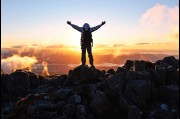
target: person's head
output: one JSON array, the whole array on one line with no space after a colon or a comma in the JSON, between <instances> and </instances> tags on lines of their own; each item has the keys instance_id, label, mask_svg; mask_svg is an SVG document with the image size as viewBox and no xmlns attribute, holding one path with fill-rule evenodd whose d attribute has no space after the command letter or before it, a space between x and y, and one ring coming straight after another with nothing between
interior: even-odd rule
<instances>
[{"instance_id":1,"label":"person's head","mask_svg":"<svg viewBox=\"0 0 180 119\"><path fill-rule=\"evenodd\" d=\"M87 32L88 30L90 27L91 26L87 23L86 22L83 26L83 30L84 28Z\"/></svg>"}]
</instances>

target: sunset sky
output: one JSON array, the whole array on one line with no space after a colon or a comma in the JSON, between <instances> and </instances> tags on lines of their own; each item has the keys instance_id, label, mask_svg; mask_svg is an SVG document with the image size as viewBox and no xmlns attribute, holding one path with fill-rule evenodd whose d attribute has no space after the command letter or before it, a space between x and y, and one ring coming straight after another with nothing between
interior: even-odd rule
<instances>
[{"instance_id":1,"label":"sunset sky","mask_svg":"<svg viewBox=\"0 0 180 119\"><path fill-rule=\"evenodd\" d=\"M96 53L111 53L115 55L122 53L158 53L175 55L179 54L179 0L112 0L114 1L106 0L93 0L89 1L85 0L1 0L1 48L29 46L34 47L58 48L62 48L64 50L70 50L80 52L80 33L67 24L67 20L71 21L71 23L81 26L85 23L89 23L91 27L101 24L102 21L106 21L106 24L93 33L94 44L93 51Z\"/></svg>"}]
</instances>

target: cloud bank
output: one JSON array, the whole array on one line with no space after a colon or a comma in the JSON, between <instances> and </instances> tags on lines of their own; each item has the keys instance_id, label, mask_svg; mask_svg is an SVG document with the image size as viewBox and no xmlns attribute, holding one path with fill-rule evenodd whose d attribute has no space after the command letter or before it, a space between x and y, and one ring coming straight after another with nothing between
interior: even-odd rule
<instances>
[{"instance_id":1,"label":"cloud bank","mask_svg":"<svg viewBox=\"0 0 180 119\"><path fill-rule=\"evenodd\" d=\"M26 56L22 57L17 55L14 55L5 59L1 59L1 69L2 69L4 73L8 73L8 74L18 69L31 68L31 66L37 62L37 61L36 57L30 57Z\"/></svg>"}]
</instances>

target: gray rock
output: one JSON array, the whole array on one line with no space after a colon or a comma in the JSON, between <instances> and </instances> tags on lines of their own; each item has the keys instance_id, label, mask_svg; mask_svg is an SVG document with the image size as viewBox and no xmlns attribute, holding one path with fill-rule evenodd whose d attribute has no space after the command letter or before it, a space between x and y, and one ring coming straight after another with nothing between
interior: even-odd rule
<instances>
[{"instance_id":1,"label":"gray rock","mask_svg":"<svg viewBox=\"0 0 180 119\"><path fill-rule=\"evenodd\" d=\"M136 71L130 71L126 72L126 75L125 80L129 81L130 80L137 80L138 78L138 72Z\"/></svg>"},{"instance_id":2,"label":"gray rock","mask_svg":"<svg viewBox=\"0 0 180 119\"><path fill-rule=\"evenodd\" d=\"M77 108L76 117L78 119L86 119L87 115L87 109L85 108L88 108L84 105L79 104L78 106L77 104Z\"/></svg>"},{"instance_id":3,"label":"gray rock","mask_svg":"<svg viewBox=\"0 0 180 119\"><path fill-rule=\"evenodd\" d=\"M116 73L124 73L125 72L125 68L121 67L118 67Z\"/></svg>"},{"instance_id":4,"label":"gray rock","mask_svg":"<svg viewBox=\"0 0 180 119\"><path fill-rule=\"evenodd\" d=\"M72 103L77 104L81 103L81 97L78 95L73 95L69 97L67 101L68 103Z\"/></svg>"},{"instance_id":5,"label":"gray rock","mask_svg":"<svg viewBox=\"0 0 180 119\"><path fill-rule=\"evenodd\" d=\"M179 67L178 59L177 61L174 56L167 56L169 57L164 57L163 60L165 62L170 65L171 65L175 68L178 69Z\"/></svg>"},{"instance_id":6,"label":"gray rock","mask_svg":"<svg viewBox=\"0 0 180 119\"><path fill-rule=\"evenodd\" d=\"M129 119L141 119L140 111L138 107L134 105L132 105L129 107L128 118Z\"/></svg>"},{"instance_id":7,"label":"gray rock","mask_svg":"<svg viewBox=\"0 0 180 119\"><path fill-rule=\"evenodd\" d=\"M155 74L154 72L155 76L155 79L153 80L155 80L157 85L165 85L166 83L167 76L167 72L166 68L161 66L162 65L155 65Z\"/></svg>"},{"instance_id":8,"label":"gray rock","mask_svg":"<svg viewBox=\"0 0 180 119\"><path fill-rule=\"evenodd\" d=\"M90 107L90 109L94 112L98 114L102 114L103 112L108 110L110 106L109 100L108 99L105 94L105 93L102 92L98 90L96 90L95 94L93 96L92 101L89 107Z\"/></svg>"},{"instance_id":9,"label":"gray rock","mask_svg":"<svg viewBox=\"0 0 180 119\"><path fill-rule=\"evenodd\" d=\"M115 93L118 94L119 93L123 93L124 92L125 78L125 73L119 73L121 74L118 73L110 76L109 77L107 81L107 84L110 90Z\"/></svg>"},{"instance_id":10,"label":"gray rock","mask_svg":"<svg viewBox=\"0 0 180 119\"><path fill-rule=\"evenodd\" d=\"M6 74L5 75L1 75L1 89L2 87L1 93L2 97L1 97L3 101L10 101L11 100L13 96L16 96L14 95L15 91L15 88L13 80L14 80L13 77L9 76L11 75Z\"/></svg>"},{"instance_id":11,"label":"gray rock","mask_svg":"<svg viewBox=\"0 0 180 119\"><path fill-rule=\"evenodd\" d=\"M151 83L149 81L143 80L131 80L127 82L125 90L125 94L127 97L131 102L139 107L143 107L142 108L146 106L147 102L147 101L151 99Z\"/></svg>"},{"instance_id":12,"label":"gray rock","mask_svg":"<svg viewBox=\"0 0 180 119\"><path fill-rule=\"evenodd\" d=\"M132 66L133 68L133 61L131 60L127 60L125 64L126 65L124 65L126 70L129 71Z\"/></svg>"},{"instance_id":13,"label":"gray rock","mask_svg":"<svg viewBox=\"0 0 180 119\"><path fill-rule=\"evenodd\" d=\"M175 106L176 108L179 104L179 86L175 85L165 85L167 86L163 86L158 90L160 90L160 94L161 98L160 99L164 101L170 105L171 106Z\"/></svg>"},{"instance_id":14,"label":"gray rock","mask_svg":"<svg viewBox=\"0 0 180 119\"><path fill-rule=\"evenodd\" d=\"M133 71L144 71L145 69L145 65L146 67L145 61L141 60L142 61L135 60L133 63Z\"/></svg>"},{"instance_id":15,"label":"gray rock","mask_svg":"<svg viewBox=\"0 0 180 119\"><path fill-rule=\"evenodd\" d=\"M15 95L21 97L26 95L28 90L30 86L29 74L22 71L17 71L15 72L10 74L14 79L15 93Z\"/></svg>"},{"instance_id":16,"label":"gray rock","mask_svg":"<svg viewBox=\"0 0 180 119\"><path fill-rule=\"evenodd\" d=\"M106 72L110 74L115 74L115 73L114 69L110 69Z\"/></svg>"}]
</instances>

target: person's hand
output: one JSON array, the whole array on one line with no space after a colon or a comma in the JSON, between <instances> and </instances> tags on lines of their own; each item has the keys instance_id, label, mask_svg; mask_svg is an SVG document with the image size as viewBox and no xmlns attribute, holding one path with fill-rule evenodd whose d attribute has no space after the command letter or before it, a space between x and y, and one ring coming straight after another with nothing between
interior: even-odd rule
<instances>
[{"instance_id":1,"label":"person's hand","mask_svg":"<svg viewBox=\"0 0 180 119\"><path fill-rule=\"evenodd\" d=\"M71 21L67 21L67 24L71 25Z\"/></svg>"},{"instance_id":2,"label":"person's hand","mask_svg":"<svg viewBox=\"0 0 180 119\"><path fill-rule=\"evenodd\" d=\"M106 22L107 21L102 21L102 25L104 25Z\"/></svg>"}]
</instances>

